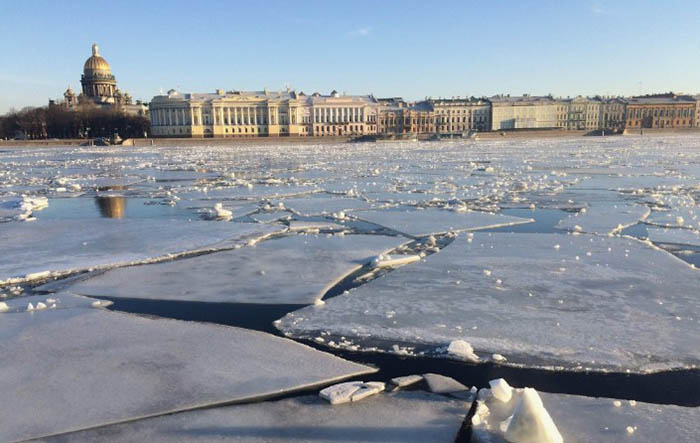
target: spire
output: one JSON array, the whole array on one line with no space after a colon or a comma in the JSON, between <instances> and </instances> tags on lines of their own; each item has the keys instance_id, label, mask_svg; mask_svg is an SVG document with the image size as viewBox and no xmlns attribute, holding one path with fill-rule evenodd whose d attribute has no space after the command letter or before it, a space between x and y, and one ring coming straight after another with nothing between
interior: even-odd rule
<instances>
[{"instance_id":1,"label":"spire","mask_svg":"<svg viewBox=\"0 0 700 443\"><path fill-rule=\"evenodd\" d=\"M99 48L97 44L95 43L93 43L92 48L92 55L95 56L99 56Z\"/></svg>"}]
</instances>

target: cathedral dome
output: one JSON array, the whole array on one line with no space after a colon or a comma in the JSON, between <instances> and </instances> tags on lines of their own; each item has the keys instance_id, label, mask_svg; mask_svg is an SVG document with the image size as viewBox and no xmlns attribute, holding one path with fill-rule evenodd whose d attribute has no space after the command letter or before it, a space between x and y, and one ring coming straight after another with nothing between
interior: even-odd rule
<instances>
[{"instance_id":1,"label":"cathedral dome","mask_svg":"<svg viewBox=\"0 0 700 443\"><path fill-rule=\"evenodd\" d=\"M87 59L84 65L84 74L88 75L96 73L111 75L111 70L110 66L104 58L99 55L99 49L97 44L92 44L92 56Z\"/></svg>"}]
</instances>

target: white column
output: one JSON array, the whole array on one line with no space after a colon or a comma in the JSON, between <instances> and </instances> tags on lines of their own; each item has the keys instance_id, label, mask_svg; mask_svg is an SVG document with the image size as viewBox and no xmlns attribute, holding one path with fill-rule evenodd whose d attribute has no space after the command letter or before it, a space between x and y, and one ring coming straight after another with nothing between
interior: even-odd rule
<instances>
[{"instance_id":1,"label":"white column","mask_svg":"<svg viewBox=\"0 0 700 443\"><path fill-rule=\"evenodd\" d=\"M219 108L220 118L220 124L223 126L225 124L224 117L224 108L222 107Z\"/></svg>"},{"instance_id":2,"label":"white column","mask_svg":"<svg viewBox=\"0 0 700 443\"><path fill-rule=\"evenodd\" d=\"M172 115L170 107L168 110L168 125L171 126L172 126Z\"/></svg>"},{"instance_id":3,"label":"white column","mask_svg":"<svg viewBox=\"0 0 700 443\"><path fill-rule=\"evenodd\" d=\"M194 126L195 122L193 108L190 108L190 125Z\"/></svg>"}]
</instances>

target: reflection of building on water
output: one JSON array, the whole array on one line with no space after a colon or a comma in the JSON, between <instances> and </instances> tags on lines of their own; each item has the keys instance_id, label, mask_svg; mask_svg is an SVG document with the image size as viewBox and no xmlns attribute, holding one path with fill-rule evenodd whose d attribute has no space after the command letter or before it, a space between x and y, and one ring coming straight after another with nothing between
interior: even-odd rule
<instances>
[{"instance_id":1,"label":"reflection of building on water","mask_svg":"<svg viewBox=\"0 0 700 443\"><path fill-rule=\"evenodd\" d=\"M101 215L107 218L123 218L125 214L126 202L126 198L119 196L109 196L105 197L96 197L96 201Z\"/></svg>"}]
</instances>

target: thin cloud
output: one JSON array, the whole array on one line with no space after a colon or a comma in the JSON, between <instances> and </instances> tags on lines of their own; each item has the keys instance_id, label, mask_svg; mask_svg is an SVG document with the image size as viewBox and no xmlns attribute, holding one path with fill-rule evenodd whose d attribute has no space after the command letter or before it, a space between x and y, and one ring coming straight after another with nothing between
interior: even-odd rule
<instances>
[{"instance_id":1,"label":"thin cloud","mask_svg":"<svg viewBox=\"0 0 700 443\"><path fill-rule=\"evenodd\" d=\"M372 31L372 27L362 27L348 32L347 31L346 36L349 38L359 38L366 37L370 35Z\"/></svg>"},{"instance_id":2,"label":"thin cloud","mask_svg":"<svg viewBox=\"0 0 700 443\"><path fill-rule=\"evenodd\" d=\"M596 15L610 15L609 11L605 7L601 2L595 2L591 4L589 8L592 13Z\"/></svg>"}]
</instances>

